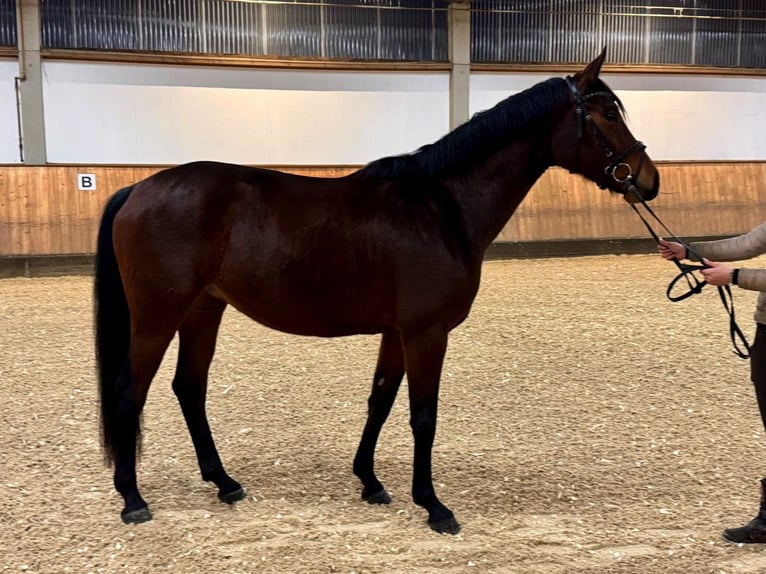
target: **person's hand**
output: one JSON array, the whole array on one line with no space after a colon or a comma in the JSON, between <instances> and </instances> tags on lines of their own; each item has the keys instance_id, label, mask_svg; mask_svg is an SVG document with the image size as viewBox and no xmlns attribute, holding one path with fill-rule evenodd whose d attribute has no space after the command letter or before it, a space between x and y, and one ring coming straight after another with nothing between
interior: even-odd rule
<instances>
[{"instance_id":1,"label":"person's hand","mask_svg":"<svg viewBox=\"0 0 766 574\"><path fill-rule=\"evenodd\" d=\"M670 242L660 237L659 242L658 250L663 259L670 260L676 259L681 260L686 257L686 249L684 245L676 242Z\"/></svg>"},{"instance_id":2,"label":"person's hand","mask_svg":"<svg viewBox=\"0 0 766 574\"><path fill-rule=\"evenodd\" d=\"M733 268L725 264L716 262L709 261L708 259L703 259L703 262L710 267L701 270L701 272L708 284L715 286L719 286L728 285L731 281L733 272Z\"/></svg>"}]
</instances>

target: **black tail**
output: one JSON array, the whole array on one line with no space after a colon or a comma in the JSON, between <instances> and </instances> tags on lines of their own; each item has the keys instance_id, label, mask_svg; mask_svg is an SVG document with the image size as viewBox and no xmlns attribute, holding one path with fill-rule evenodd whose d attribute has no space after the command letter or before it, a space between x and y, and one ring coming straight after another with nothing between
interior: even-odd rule
<instances>
[{"instance_id":1,"label":"black tail","mask_svg":"<svg viewBox=\"0 0 766 574\"><path fill-rule=\"evenodd\" d=\"M96 361L98 370L102 445L106 464L110 464L114 459L113 440L118 429L114 428L118 407L117 380L127 360L130 343L130 316L124 289L114 250L112 233L115 216L128 198L133 188L132 186L120 190L109 199L103 213L98 233L95 270L94 304L96 351Z\"/></svg>"}]
</instances>

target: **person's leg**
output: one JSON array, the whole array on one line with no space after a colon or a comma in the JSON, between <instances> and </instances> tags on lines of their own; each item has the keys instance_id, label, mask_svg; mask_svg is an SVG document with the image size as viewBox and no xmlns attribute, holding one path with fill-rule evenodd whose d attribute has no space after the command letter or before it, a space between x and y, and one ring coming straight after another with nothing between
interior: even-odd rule
<instances>
[{"instance_id":1,"label":"person's leg","mask_svg":"<svg viewBox=\"0 0 766 574\"><path fill-rule=\"evenodd\" d=\"M760 413L764 428L766 431L766 325L758 323L757 326L755 339L750 352L751 380L753 383Z\"/></svg>"},{"instance_id":2,"label":"person's leg","mask_svg":"<svg viewBox=\"0 0 766 574\"><path fill-rule=\"evenodd\" d=\"M757 401L764 428L766 430L766 325L757 324L756 335L750 351L751 373L751 380L754 386ZM723 533L724 540L736 543L766 543L766 478L762 478L761 483L761 497L759 513L754 519L742 527L726 529Z\"/></svg>"}]
</instances>

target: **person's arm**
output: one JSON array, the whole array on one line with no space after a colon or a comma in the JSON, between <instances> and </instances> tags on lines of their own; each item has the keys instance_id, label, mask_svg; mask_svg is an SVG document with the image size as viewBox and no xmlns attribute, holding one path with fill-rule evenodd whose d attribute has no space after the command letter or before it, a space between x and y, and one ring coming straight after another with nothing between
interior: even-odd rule
<instances>
[{"instance_id":1,"label":"person's arm","mask_svg":"<svg viewBox=\"0 0 766 574\"><path fill-rule=\"evenodd\" d=\"M720 286L731 284L736 285L744 289L756 291L766 291L766 269L732 268L724 263L714 262L704 258L703 262L710 267L700 271L709 285Z\"/></svg>"},{"instance_id":2,"label":"person's arm","mask_svg":"<svg viewBox=\"0 0 766 574\"><path fill-rule=\"evenodd\" d=\"M680 243L668 241L663 238L659 238L658 243L658 249L661 256L667 260L674 260L672 259L682 260L688 258L688 254L685 246Z\"/></svg>"},{"instance_id":3,"label":"person's arm","mask_svg":"<svg viewBox=\"0 0 766 574\"><path fill-rule=\"evenodd\" d=\"M735 237L714 241L694 242L690 244L692 253L686 255L695 260L694 253L713 261L734 261L748 259L766 253L766 222L747 233Z\"/></svg>"},{"instance_id":4,"label":"person's arm","mask_svg":"<svg viewBox=\"0 0 766 574\"><path fill-rule=\"evenodd\" d=\"M690 244L693 253L689 253L683 244L662 239L659 240L659 252L664 258L669 260L675 258L679 260L688 258L695 259L694 254L698 254L709 268L702 270L705 280L713 286L719 286L733 284L747 290L766 291L766 269L733 268L720 262L747 259L766 253L766 222L745 234L717 241L695 242Z\"/></svg>"},{"instance_id":5,"label":"person's arm","mask_svg":"<svg viewBox=\"0 0 766 574\"><path fill-rule=\"evenodd\" d=\"M755 269L741 268L735 270L734 278L735 284L744 289L756 291L766 291L766 269Z\"/></svg>"}]
</instances>

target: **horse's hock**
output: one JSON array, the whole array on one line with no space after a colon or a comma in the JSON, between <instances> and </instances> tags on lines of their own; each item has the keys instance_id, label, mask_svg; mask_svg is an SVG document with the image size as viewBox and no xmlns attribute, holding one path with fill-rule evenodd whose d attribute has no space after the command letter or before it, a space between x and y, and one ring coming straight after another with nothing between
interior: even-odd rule
<instances>
[{"instance_id":1,"label":"horse's hock","mask_svg":"<svg viewBox=\"0 0 766 574\"><path fill-rule=\"evenodd\" d=\"M483 283L470 318L453 333L445 364L434 458L438 493L448 499L465 524L461 536L439 536L424 528L425 513L410 502L411 440L405 392L398 398L381 440L376 468L394 499L388 508L362 503L350 464L365 417L366 400L379 337L301 338L270 331L231 310L226 314L210 379L208 410L222 455L250 495L233 508L218 501L215 488L202 482L179 408L170 388L177 346L171 346L146 406L142 488L151 497L155 520L139 526L124 526L113 515L119 499L100 463L90 328L91 282L85 278L0 280L0 363L5 403L0 451L5 471L0 485L4 565L11 571L46 572L84 571L375 572L523 572L574 573L761 572L761 550L729 547L719 539L722 528L742 523L756 505L763 436L748 376L748 364L730 353L726 319L713 289L680 304L667 303L663 289L676 270L657 256L606 256L590 258L497 261L485 264ZM747 335L754 295L737 289L736 304Z\"/></svg>"}]
</instances>

